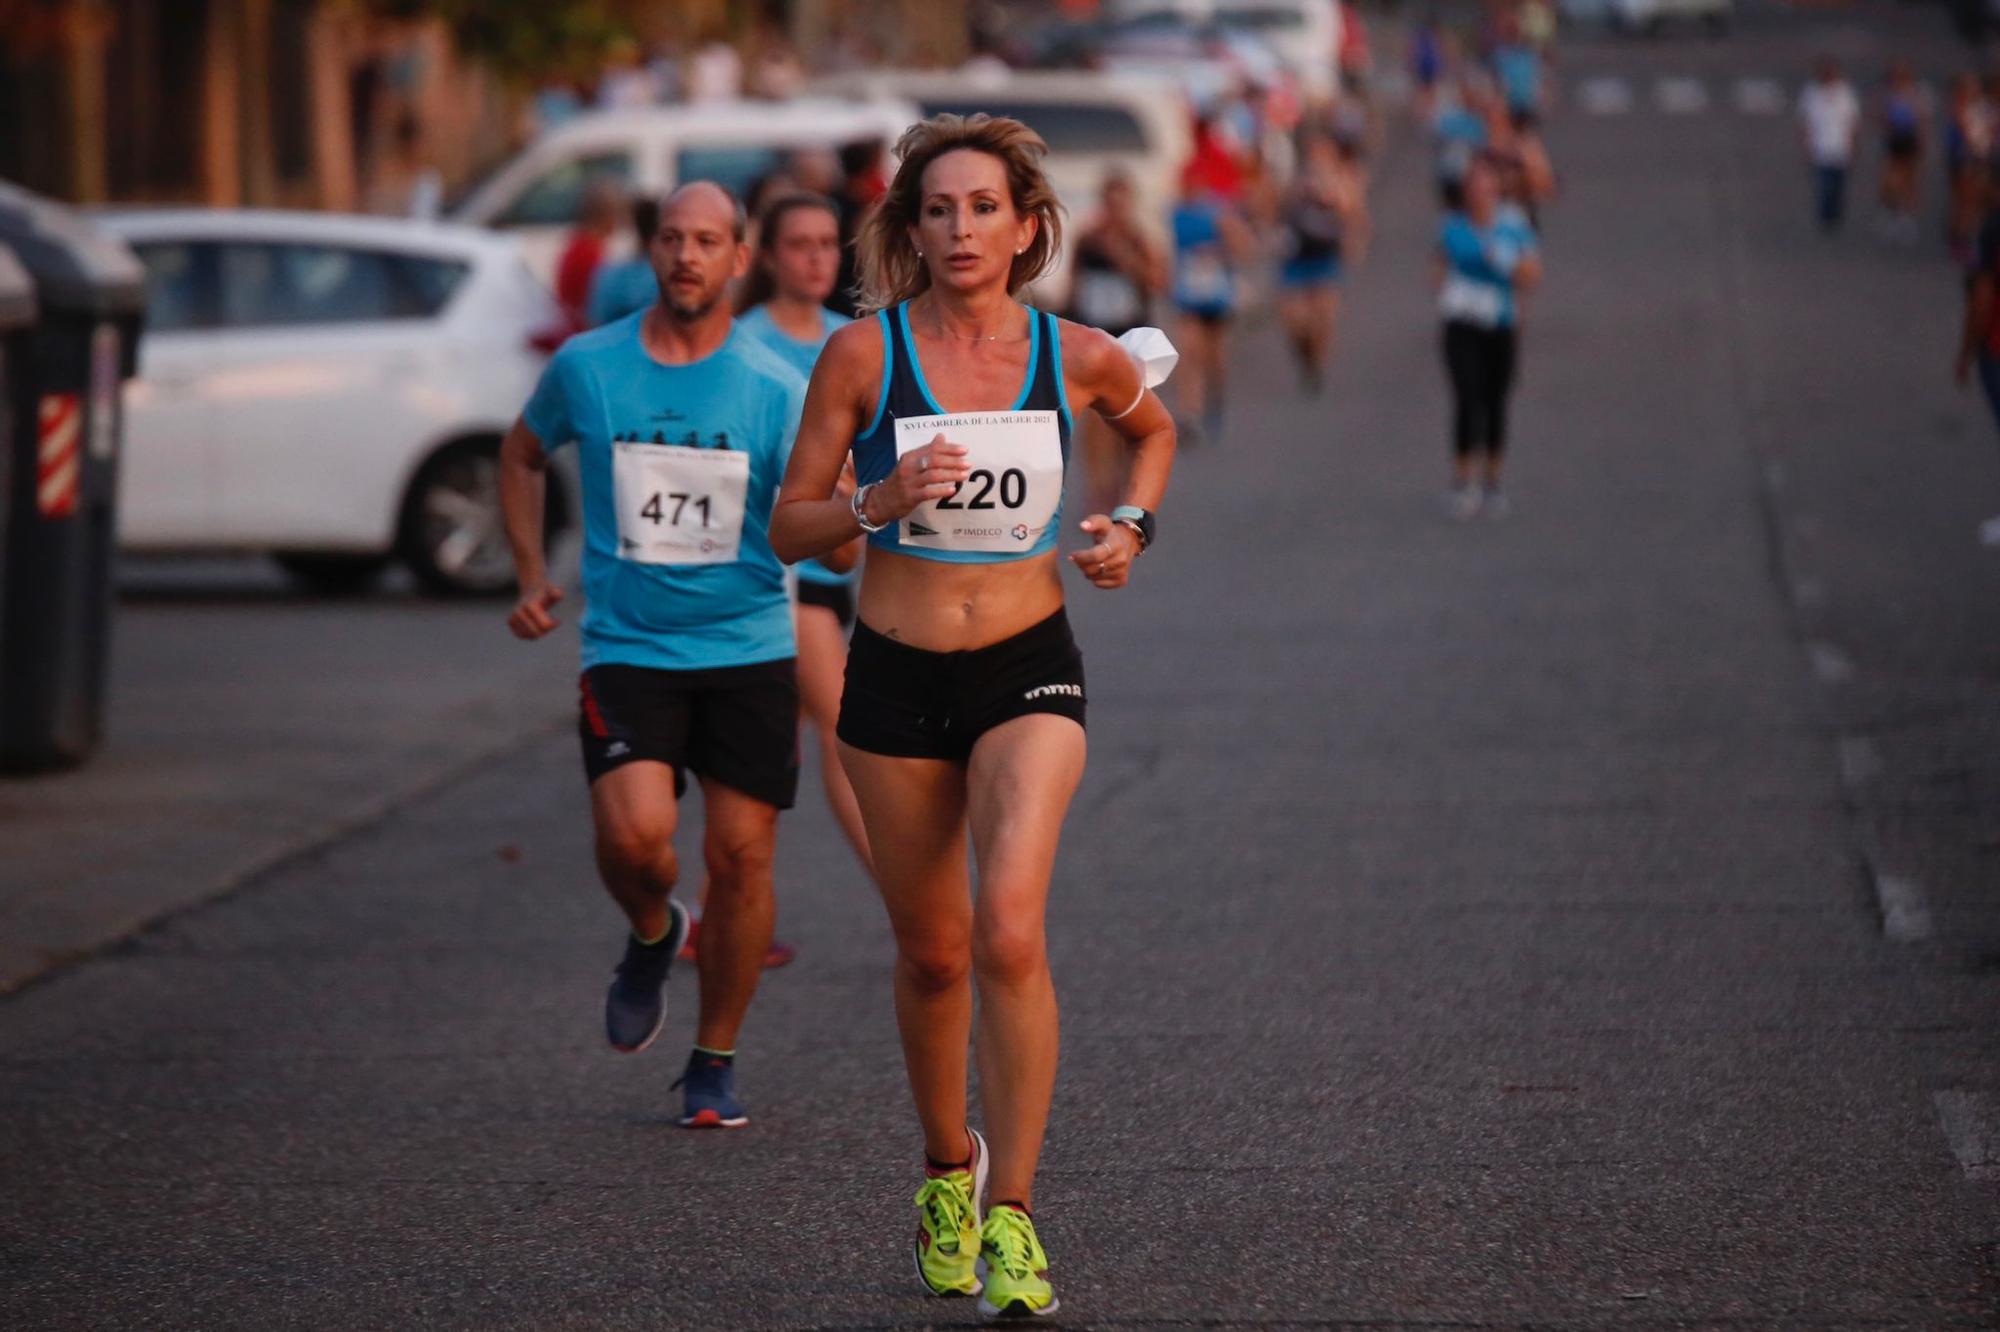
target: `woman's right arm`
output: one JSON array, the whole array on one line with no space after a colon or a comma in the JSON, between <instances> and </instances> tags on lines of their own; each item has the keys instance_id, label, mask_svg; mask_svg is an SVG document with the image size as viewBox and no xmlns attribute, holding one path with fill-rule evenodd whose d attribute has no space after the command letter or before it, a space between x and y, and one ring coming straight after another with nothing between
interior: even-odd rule
<instances>
[{"instance_id":1,"label":"woman's right arm","mask_svg":"<svg viewBox=\"0 0 2000 1332\"><path fill-rule=\"evenodd\" d=\"M855 439L875 410L886 352L876 320L859 320L837 331L822 350L809 383L801 423L771 520L770 540L774 553L788 565L827 552L853 540L861 532L848 497L837 494L840 473ZM865 499L870 522L886 524L897 520L926 499L944 498L968 475L964 447L939 440L929 448L905 454L879 486L872 487Z\"/></svg>"}]
</instances>

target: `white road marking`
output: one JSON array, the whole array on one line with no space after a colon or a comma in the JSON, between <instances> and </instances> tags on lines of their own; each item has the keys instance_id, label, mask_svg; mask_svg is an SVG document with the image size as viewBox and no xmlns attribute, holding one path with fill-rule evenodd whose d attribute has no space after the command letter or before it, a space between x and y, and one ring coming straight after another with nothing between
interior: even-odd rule
<instances>
[{"instance_id":1,"label":"white road marking","mask_svg":"<svg viewBox=\"0 0 2000 1332\"><path fill-rule=\"evenodd\" d=\"M1823 683L1834 684L1845 682L1855 674L1855 667L1852 659L1834 645L1820 641L1807 644L1807 651L1814 673Z\"/></svg>"},{"instance_id":2,"label":"white road marking","mask_svg":"<svg viewBox=\"0 0 2000 1332\"><path fill-rule=\"evenodd\" d=\"M1733 97L1736 109L1744 115L1774 115L1783 113L1789 100L1782 85L1775 79L1756 77L1745 77L1737 80L1734 86Z\"/></svg>"},{"instance_id":3,"label":"white road marking","mask_svg":"<svg viewBox=\"0 0 2000 1332\"><path fill-rule=\"evenodd\" d=\"M1679 115L1696 114L1706 110L1709 102L1708 92L1703 82L1695 77L1661 77L1654 85L1654 100L1659 109L1669 114Z\"/></svg>"},{"instance_id":4,"label":"white road marking","mask_svg":"<svg viewBox=\"0 0 2000 1332\"><path fill-rule=\"evenodd\" d=\"M2000 1136L1985 1098L1977 1093L1955 1090L1934 1092L1933 1099L1940 1124L1954 1155L1968 1178L1977 1181L2000 1179Z\"/></svg>"},{"instance_id":5,"label":"white road marking","mask_svg":"<svg viewBox=\"0 0 2000 1332\"><path fill-rule=\"evenodd\" d=\"M1863 786L1877 778L1883 772L1883 763L1878 750L1872 741L1864 737L1848 736L1838 740L1839 766L1844 784L1853 787Z\"/></svg>"},{"instance_id":6,"label":"white road marking","mask_svg":"<svg viewBox=\"0 0 2000 1332\"><path fill-rule=\"evenodd\" d=\"M1932 919L1928 905L1919 885L1914 880L1876 873L1875 887L1882 918L1883 933L1891 942L1904 943L1919 942L1930 937L1933 929Z\"/></svg>"},{"instance_id":7,"label":"white road marking","mask_svg":"<svg viewBox=\"0 0 2000 1332\"><path fill-rule=\"evenodd\" d=\"M1585 113L1599 116L1622 115L1630 112L1635 101L1630 85L1622 78L1601 76L1585 80L1578 89L1577 100Z\"/></svg>"}]
</instances>

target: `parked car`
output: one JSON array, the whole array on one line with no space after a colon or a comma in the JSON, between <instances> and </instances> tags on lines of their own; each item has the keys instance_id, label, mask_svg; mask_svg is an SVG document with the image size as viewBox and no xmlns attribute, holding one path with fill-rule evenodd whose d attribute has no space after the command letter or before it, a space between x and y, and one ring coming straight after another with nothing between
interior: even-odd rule
<instances>
[{"instance_id":1,"label":"parked car","mask_svg":"<svg viewBox=\"0 0 2000 1332\"><path fill-rule=\"evenodd\" d=\"M611 110L580 115L540 136L468 194L451 215L458 223L504 230L518 237L530 267L545 282L551 282L565 240L592 179L611 179L635 193L662 194L685 180L715 180L738 194L793 153L873 140L892 145L920 115L911 103L888 98L861 103L823 98L803 98L784 102L733 102ZM632 242L622 227L610 248L614 256L628 251Z\"/></svg>"},{"instance_id":2,"label":"parked car","mask_svg":"<svg viewBox=\"0 0 2000 1332\"><path fill-rule=\"evenodd\" d=\"M306 213L218 210L118 210L96 214L99 225L129 243L147 267L148 310L137 381L130 388L119 516L121 546L139 552L231 550L269 552L300 581L324 591L358 588L399 557L427 590L443 594L488 594L511 588L514 574L497 507L497 443L530 395L545 359L533 341L559 318L550 294L529 272L516 245L489 232L430 223ZM551 530L577 530L578 494L572 470L554 470L550 482Z\"/></svg>"},{"instance_id":3,"label":"parked car","mask_svg":"<svg viewBox=\"0 0 2000 1332\"><path fill-rule=\"evenodd\" d=\"M1018 71L988 75L939 70L872 70L827 77L814 83L815 88L858 98L913 101L921 115L986 113L1018 119L1038 132L1050 146L1044 169L1074 224L1095 209L1105 174L1113 167L1122 168L1134 181L1138 214L1164 236L1164 223L1176 195L1179 169L1191 150L1188 106L1178 87L1166 81L1141 76L1063 71ZM1068 291L1070 255L1065 252L1057 269L1038 286L1037 298L1058 307Z\"/></svg>"}]
</instances>

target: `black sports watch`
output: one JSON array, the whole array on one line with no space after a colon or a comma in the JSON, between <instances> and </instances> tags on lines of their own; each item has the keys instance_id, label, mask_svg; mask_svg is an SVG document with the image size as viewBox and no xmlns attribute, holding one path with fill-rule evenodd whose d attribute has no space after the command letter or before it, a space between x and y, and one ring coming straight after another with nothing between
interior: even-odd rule
<instances>
[{"instance_id":1,"label":"black sports watch","mask_svg":"<svg viewBox=\"0 0 2000 1332\"><path fill-rule=\"evenodd\" d=\"M1153 544L1156 531L1156 515L1152 512L1134 505L1119 505L1109 514L1112 522L1127 526L1139 537L1141 554Z\"/></svg>"}]
</instances>

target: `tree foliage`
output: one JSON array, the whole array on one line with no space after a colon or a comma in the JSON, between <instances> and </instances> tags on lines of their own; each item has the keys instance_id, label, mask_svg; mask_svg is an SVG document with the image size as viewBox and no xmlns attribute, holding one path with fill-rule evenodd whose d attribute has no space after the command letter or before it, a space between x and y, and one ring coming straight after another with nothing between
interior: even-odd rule
<instances>
[{"instance_id":1,"label":"tree foliage","mask_svg":"<svg viewBox=\"0 0 2000 1332\"><path fill-rule=\"evenodd\" d=\"M435 18L445 22L459 51L483 61L503 78L527 83L554 75L587 73L597 68L607 50L632 34L616 0L365 0L368 9L383 16L408 19Z\"/></svg>"}]
</instances>

